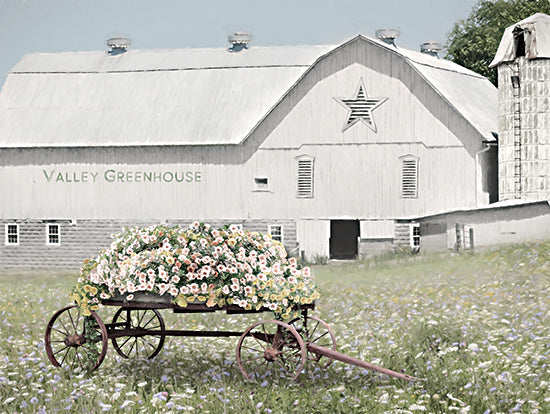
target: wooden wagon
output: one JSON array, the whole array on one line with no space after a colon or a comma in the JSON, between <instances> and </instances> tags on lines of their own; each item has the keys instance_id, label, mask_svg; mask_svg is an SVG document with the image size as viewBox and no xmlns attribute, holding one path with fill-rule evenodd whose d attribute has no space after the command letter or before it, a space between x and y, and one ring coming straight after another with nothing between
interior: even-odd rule
<instances>
[{"instance_id":1,"label":"wooden wagon","mask_svg":"<svg viewBox=\"0 0 550 414\"><path fill-rule=\"evenodd\" d=\"M183 307L176 305L167 297L143 294L130 302L121 297L103 300L102 305L117 307L111 323L105 323L95 311L89 316L83 316L80 308L75 305L62 308L53 315L46 328L45 341L47 356L54 366L68 366L91 370L97 368L105 357L110 339L115 350L122 357L154 358L161 350L167 336L200 337L238 337L236 356L238 367L246 379L253 381L270 374L293 381L304 371L306 362L316 364L323 369L328 367L334 359L405 380L417 380L414 377L380 367L338 352L334 333L326 322L309 314L314 309L315 304L299 306L299 317L287 322L274 319L262 320L251 325L243 332L216 330L167 330L160 310L169 309L176 313L192 313L225 312L229 314L239 314L267 312L267 308L249 311L234 305L216 306L210 307L203 303L190 303Z\"/></svg>"}]
</instances>

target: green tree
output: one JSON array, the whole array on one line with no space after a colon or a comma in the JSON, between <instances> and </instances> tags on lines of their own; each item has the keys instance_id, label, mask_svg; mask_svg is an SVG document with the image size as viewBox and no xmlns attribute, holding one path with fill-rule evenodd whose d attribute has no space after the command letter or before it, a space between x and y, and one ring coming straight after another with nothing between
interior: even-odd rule
<instances>
[{"instance_id":1,"label":"green tree","mask_svg":"<svg viewBox=\"0 0 550 414\"><path fill-rule=\"evenodd\" d=\"M494 57L505 29L510 26L538 12L550 14L550 0L479 0L472 10L467 18L456 23L447 35L447 42L446 46L447 52L446 58L487 77L493 84L497 85L497 74L495 68L489 68L490 63Z\"/></svg>"}]
</instances>

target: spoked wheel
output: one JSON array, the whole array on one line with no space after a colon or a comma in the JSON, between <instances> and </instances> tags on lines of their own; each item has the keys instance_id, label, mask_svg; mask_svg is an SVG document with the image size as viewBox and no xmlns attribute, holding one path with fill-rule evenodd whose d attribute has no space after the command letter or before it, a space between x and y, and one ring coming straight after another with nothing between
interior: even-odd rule
<instances>
[{"instance_id":1,"label":"spoked wheel","mask_svg":"<svg viewBox=\"0 0 550 414\"><path fill-rule=\"evenodd\" d=\"M69 366L73 368L79 367L84 370L93 370L101 364L107 352L108 340L106 327L99 316L93 311L89 317L82 315L80 307L73 305L64 308L55 313L47 325L45 336L45 346L48 358L54 366Z\"/></svg>"},{"instance_id":2,"label":"spoked wheel","mask_svg":"<svg viewBox=\"0 0 550 414\"><path fill-rule=\"evenodd\" d=\"M129 309L121 308L115 313L111 327L113 330L110 334L113 345L118 354L125 358L131 357L152 359L159 353L163 346L165 339L165 325L163 319L160 314L156 309Z\"/></svg>"},{"instance_id":3,"label":"spoked wheel","mask_svg":"<svg viewBox=\"0 0 550 414\"><path fill-rule=\"evenodd\" d=\"M293 327L283 322L274 320L255 323L243 333L238 342L237 349L237 360L239 368L247 380L258 380L270 375L280 379L295 380L302 371L304 367L307 353L305 345L300 335Z\"/></svg>"},{"instance_id":4,"label":"spoked wheel","mask_svg":"<svg viewBox=\"0 0 550 414\"><path fill-rule=\"evenodd\" d=\"M337 347L335 336L332 330L328 324L319 318L311 316L307 316L304 323L304 318L297 318L291 321L289 324L294 327L304 340L306 344L306 350L308 343L313 343L316 345L336 351ZM312 361L317 364L321 369L325 369L332 363L333 359L327 357L320 354L313 353L308 350L307 357L308 361Z\"/></svg>"}]
</instances>

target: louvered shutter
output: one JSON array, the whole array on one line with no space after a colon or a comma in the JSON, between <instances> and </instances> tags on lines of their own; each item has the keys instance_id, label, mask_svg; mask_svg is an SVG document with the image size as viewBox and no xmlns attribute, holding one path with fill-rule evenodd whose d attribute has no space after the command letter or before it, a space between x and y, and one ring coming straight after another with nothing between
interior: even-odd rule
<instances>
[{"instance_id":1,"label":"louvered shutter","mask_svg":"<svg viewBox=\"0 0 550 414\"><path fill-rule=\"evenodd\" d=\"M402 198L417 198L418 194L418 187L417 183L418 173L417 169L418 163L418 159L402 159L402 171L401 194Z\"/></svg>"},{"instance_id":2,"label":"louvered shutter","mask_svg":"<svg viewBox=\"0 0 550 414\"><path fill-rule=\"evenodd\" d=\"M304 198L313 198L313 159L308 158L298 159L297 197Z\"/></svg>"}]
</instances>

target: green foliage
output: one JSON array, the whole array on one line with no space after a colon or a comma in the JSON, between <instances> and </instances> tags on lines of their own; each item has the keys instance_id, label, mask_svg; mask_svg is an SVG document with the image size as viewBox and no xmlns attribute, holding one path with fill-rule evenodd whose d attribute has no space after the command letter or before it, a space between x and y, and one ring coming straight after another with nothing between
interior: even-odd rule
<instances>
[{"instance_id":1,"label":"green foliage","mask_svg":"<svg viewBox=\"0 0 550 414\"><path fill-rule=\"evenodd\" d=\"M505 29L537 12L550 14L550 2L546 0L480 0L474 7L467 18L456 23L452 29L447 35L447 58L488 78L493 84L497 85L497 77L496 68L488 68L495 55Z\"/></svg>"}]
</instances>

